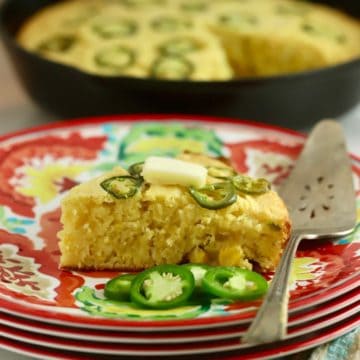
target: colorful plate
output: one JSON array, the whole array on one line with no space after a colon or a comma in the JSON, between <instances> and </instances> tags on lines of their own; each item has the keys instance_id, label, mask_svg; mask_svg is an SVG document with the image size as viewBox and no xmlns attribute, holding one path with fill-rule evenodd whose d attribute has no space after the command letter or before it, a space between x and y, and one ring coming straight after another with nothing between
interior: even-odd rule
<instances>
[{"instance_id":1,"label":"colorful plate","mask_svg":"<svg viewBox=\"0 0 360 360\"><path fill-rule=\"evenodd\" d=\"M284 342L275 346L262 346L257 349L241 350L241 360L263 360L278 359L280 354L286 356L310 349L330 341L347 333L356 327L359 322L352 319L340 323L334 326L325 329L321 331L313 332L307 336ZM89 354L83 353L76 353L44 347L35 346L6 338L0 338L0 346L4 349L25 355L32 356L40 359L53 360L89 360ZM117 356L115 358L111 356L91 354L91 360L115 360L129 359L129 357ZM239 360L239 355L225 355L215 354L217 360ZM207 354L204 359L209 359Z\"/></svg>"},{"instance_id":2,"label":"colorful plate","mask_svg":"<svg viewBox=\"0 0 360 360\"><path fill-rule=\"evenodd\" d=\"M279 354L285 356L297 353L300 351L304 351L328 342L349 332L355 327L359 321L349 320L344 322L340 323L335 326L327 328L323 331L313 332L309 335L295 340L285 342L275 347L267 346L259 347L258 349L244 350L241 351L241 360L262 360L279 359ZM0 344L2 348L24 355L33 356L40 359L53 360L89 360L89 354L68 352L63 350L61 351L49 348L36 346L20 342L5 338L0 338ZM116 356L116 358L109 356L92 354L91 357L94 360L115 360L129 359L129 357ZM226 355L215 354L218 360L239 360L239 356L234 354L226 356Z\"/></svg>"},{"instance_id":3,"label":"colorful plate","mask_svg":"<svg viewBox=\"0 0 360 360\"><path fill-rule=\"evenodd\" d=\"M225 339L214 341L198 342L186 344L166 344L158 345L106 343L99 343L67 339L62 339L50 336L45 336L5 326L0 324L0 329L4 337L14 340L39 346L68 351L89 353L94 354L128 356L155 357L167 357L185 355L200 355L216 353L221 353L242 350L249 348L254 349L254 345L239 342L240 338L236 335L230 339ZM348 322L352 324L351 330L360 324L360 301L354 304L335 313L325 317L315 323L311 323L299 327L295 329L291 329L283 342L277 342L278 346L290 339L310 334L330 326L336 326L343 321Z\"/></svg>"},{"instance_id":4,"label":"colorful plate","mask_svg":"<svg viewBox=\"0 0 360 360\"><path fill-rule=\"evenodd\" d=\"M259 302L220 304L204 304L165 311L139 311L126 304L112 303L102 298L102 290L104 283L117 273L63 271L59 270L59 252L56 234L59 229L59 201L66 191L74 185L97 175L117 164L127 165L142 160L150 154L175 155L184 149L229 157L240 172L269 179L277 187L286 178L304 143L304 137L292 131L269 126L223 119L171 116L130 116L124 117L98 118L59 123L6 136L1 139L0 148L0 304L6 312L42 321L78 327L83 326L96 329L116 329L124 331L164 331L229 325L238 322L246 322L252 318ZM358 277L360 266L360 224L350 237L335 241L303 243L299 249L293 266L290 309L296 311L327 301L359 285ZM354 158L354 179L359 190L360 170Z\"/></svg>"},{"instance_id":5,"label":"colorful plate","mask_svg":"<svg viewBox=\"0 0 360 360\"><path fill-rule=\"evenodd\" d=\"M226 327L204 331L199 330L182 332L156 333L142 334L138 332L128 332L97 330L58 326L35 321L0 313L0 323L5 326L37 334L75 340L90 342L118 343L127 344L154 344L187 343L203 341L211 341L228 339L241 336L246 331L247 326ZM338 319L336 312L351 306L357 307L360 302L360 290L357 289L311 310L294 315L289 318L289 327L292 328L301 324L317 321L321 321L323 317L327 317L332 316L335 323Z\"/></svg>"},{"instance_id":6,"label":"colorful plate","mask_svg":"<svg viewBox=\"0 0 360 360\"><path fill-rule=\"evenodd\" d=\"M116 319L111 321L109 318L105 325L102 318L96 318L74 317L68 314L62 314L60 320L58 312L50 312L37 309L35 315L30 315L24 312L23 304L19 305L9 301L4 301L0 300L1 311L6 313L37 321L43 321L47 323L71 327L93 329L102 331L106 330L142 332L162 332L202 329L206 329L248 324L255 314L256 307L250 307L246 302L244 312L239 311L235 314L227 315L225 312L223 317L200 317L194 320L163 320L151 321L145 320L127 321L123 320L120 322ZM290 304L289 312L290 314L312 308L324 302L338 297L347 292L360 287L360 279L352 279L351 281L332 288L325 298L323 293L318 294L311 298L301 299ZM230 310L233 307L239 308L241 304L228 304ZM218 304L214 307L219 308Z\"/></svg>"}]
</instances>

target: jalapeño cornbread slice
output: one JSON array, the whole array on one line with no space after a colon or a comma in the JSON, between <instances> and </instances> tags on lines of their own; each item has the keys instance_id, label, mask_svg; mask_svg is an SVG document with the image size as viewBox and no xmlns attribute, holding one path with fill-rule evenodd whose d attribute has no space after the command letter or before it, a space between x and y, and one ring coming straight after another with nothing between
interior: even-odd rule
<instances>
[{"instance_id":1,"label":"jalape\u00f1o cornbread slice","mask_svg":"<svg viewBox=\"0 0 360 360\"><path fill-rule=\"evenodd\" d=\"M235 202L230 202L224 207L217 209L208 208L197 201L186 186L154 184L142 180L138 183L129 179L130 174L125 169L117 168L95 179L77 186L70 190L62 202L62 212L61 221L64 229L59 233L61 254L61 267L77 269L98 269L137 270L160 264L191 262L237 266L251 268L253 263L257 263L262 269L275 269L283 249L289 237L290 225L287 209L277 193L266 188L260 191L258 187L252 188L238 182ZM206 181L207 185L224 182L223 177L228 178L234 176L234 170L220 161L203 155L183 154L180 159L207 167L208 171Z\"/></svg>"}]
</instances>

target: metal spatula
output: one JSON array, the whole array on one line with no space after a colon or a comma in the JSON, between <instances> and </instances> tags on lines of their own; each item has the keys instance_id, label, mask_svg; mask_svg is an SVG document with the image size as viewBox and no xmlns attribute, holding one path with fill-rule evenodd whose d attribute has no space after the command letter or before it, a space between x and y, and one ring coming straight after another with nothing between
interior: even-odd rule
<instances>
[{"instance_id":1,"label":"metal spatula","mask_svg":"<svg viewBox=\"0 0 360 360\"><path fill-rule=\"evenodd\" d=\"M283 254L268 292L255 318L243 339L246 342L255 344L272 342L285 338L288 315L288 285L291 263L299 243L303 239L333 238L349 234L354 228L356 224L356 209L355 196L350 161L346 149L344 137L341 127L335 121L325 120L317 124L312 132L296 164L287 181L279 192L289 210L292 223L292 234L288 244Z\"/></svg>"}]
</instances>

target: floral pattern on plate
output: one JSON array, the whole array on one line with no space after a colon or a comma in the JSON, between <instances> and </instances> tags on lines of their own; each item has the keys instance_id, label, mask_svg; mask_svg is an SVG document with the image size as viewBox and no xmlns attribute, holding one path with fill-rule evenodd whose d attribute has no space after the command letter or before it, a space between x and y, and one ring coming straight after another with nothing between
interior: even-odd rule
<instances>
[{"instance_id":1,"label":"floral pattern on plate","mask_svg":"<svg viewBox=\"0 0 360 360\"><path fill-rule=\"evenodd\" d=\"M195 151L228 158L239 172L244 172L254 176L267 178L276 188L285 180L302 148L305 138L294 132L261 125L236 121L212 119L195 119L160 116L141 116L133 118L88 119L48 126L44 129L31 130L24 134L11 136L0 142L0 299L5 305L9 298L15 301L18 310L29 305L33 315L45 320L47 311L51 311L59 319L70 315L79 320L86 318L89 323L101 316L105 326L108 319L118 319L120 324L129 320L154 320L160 324L165 320L178 320L179 324L185 324L188 319L212 319L219 318L250 319L259 302L237 303L216 302L211 304L199 303L188 307L166 312L139 311L126 304L117 304L102 298L102 290L104 283L119 272L95 272L61 271L58 267L60 254L56 234L60 228L59 202L68 189L120 164L126 167L135 162L142 161L149 155L175 156L182 151ZM311 244L303 242L298 250L291 277L292 285L291 300L294 301L318 292L323 300L340 284L350 282L349 289L360 268L360 226L348 239ZM354 166L354 177L359 190L359 170ZM272 274L263 274L270 279ZM311 299L306 304L311 307Z\"/></svg>"}]
</instances>

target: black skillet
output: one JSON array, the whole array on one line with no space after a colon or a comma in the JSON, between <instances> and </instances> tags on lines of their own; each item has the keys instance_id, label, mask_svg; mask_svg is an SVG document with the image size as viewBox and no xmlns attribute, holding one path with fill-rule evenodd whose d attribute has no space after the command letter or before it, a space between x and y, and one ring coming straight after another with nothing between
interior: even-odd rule
<instances>
[{"instance_id":1,"label":"black skillet","mask_svg":"<svg viewBox=\"0 0 360 360\"><path fill-rule=\"evenodd\" d=\"M179 113L206 114L264 121L297 128L313 123L321 118L338 116L356 104L360 99L360 59L336 66L320 70L267 78L257 78L215 82L162 81L150 79L140 79L125 77L107 77L90 75L70 67L43 59L19 47L15 40L15 34L24 21L35 12L55 0L6 0L0 8L0 31L16 72L20 81L33 101L42 107L63 117L72 117L118 113ZM345 10L355 17L360 17L360 2L356 0L343 0L341 1L320 1Z\"/></svg>"}]
</instances>

